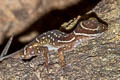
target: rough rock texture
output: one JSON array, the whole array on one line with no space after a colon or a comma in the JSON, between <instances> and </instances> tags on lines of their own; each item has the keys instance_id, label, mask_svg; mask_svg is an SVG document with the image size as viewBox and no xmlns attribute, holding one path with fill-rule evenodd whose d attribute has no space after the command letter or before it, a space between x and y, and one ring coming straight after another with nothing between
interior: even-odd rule
<instances>
[{"instance_id":1,"label":"rough rock texture","mask_svg":"<svg viewBox=\"0 0 120 80\"><path fill-rule=\"evenodd\" d=\"M0 63L0 80L44 80L119 80L120 78L120 1L118 0L103 0L97 4L91 11L96 13L97 16L108 24L108 31L106 31L104 35L103 35L99 38L83 43L74 50L70 52L65 53L66 68L63 70L60 65L59 61L57 57L58 55L55 53L49 55L50 57L49 72L48 72L43 64L44 63L43 56L43 55L36 57L29 61L25 61L12 59L10 58Z\"/></svg>"}]
</instances>

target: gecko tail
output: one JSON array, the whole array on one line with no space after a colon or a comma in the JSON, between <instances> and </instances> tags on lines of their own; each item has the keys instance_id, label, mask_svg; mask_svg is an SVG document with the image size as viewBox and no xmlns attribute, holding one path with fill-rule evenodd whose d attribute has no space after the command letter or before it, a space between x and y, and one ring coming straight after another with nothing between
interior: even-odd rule
<instances>
[{"instance_id":1,"label":"gecko tail","mask_svg":"<svg viewBox=\"0 0 120 80\"><path fill-rule=\"evenodd\" d=\"M6 59L10 57L13 58L20 58L21 55L16 53L20 52L18 53L22 52L22 50L20 50L16 52L9 55L7 55L8 51L13 40L14 35L12 35L8 41L2 52L0 56L0 61L4 61L2 60ZM22 54L23 53L21 53L21 54Z\"/></svg>"},{"instance_id":2,"label":"gecko tail","mask_svg":"<svg viewBox=\"0 0 120 80\"><path fill-rule=\"evenodd\" d=\"M8 56L0 57L0 62L10 57L10 55L6 55Z\"/></svg>"},{"instance_id":3,"label":"gecko tail","mask_svg":"<svg viewBox=\"0 0 120 80\"><path fill-rule=\"evenodd\" d=\"M11 54L1 57L0 56L0 61L2 61L8 58L21 59L22 59L21 56L22 53L23 55L23 49L20 50L15 52Z\"/></svg>"},{"instance_id":4,"label":"gecko tail","mask_svg":"<svg viewBox=\"0 0 120 80\"><path fill-rule=\"evenodd\" d=\"M0 61L2 61L3 60L5 55L7 54L9 49L12 42L13 38L14 35L12 35L4 48L0 56Z\"/></svg>"},{"instance_id":5,"label":"gecko tail","mask_svg":"<svg viewBox=\"0 0 120 80\"><path fill-rule=\"evenodd\" d=\"M7 43L0 56L0 58L6 55L9 49L13 39L13 35L12 35Z\"/></svg>"}]
</instances>

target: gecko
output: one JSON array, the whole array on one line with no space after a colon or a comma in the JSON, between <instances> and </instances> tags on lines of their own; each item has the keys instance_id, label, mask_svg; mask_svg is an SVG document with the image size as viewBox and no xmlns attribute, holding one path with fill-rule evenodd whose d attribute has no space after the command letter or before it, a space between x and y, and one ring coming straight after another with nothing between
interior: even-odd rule
<instances>
[{"instance_id":1,"label":"gecko","mask_svg":"<svg viewBox=\"0 0 120 80\"><path fill-rule=\"evenodd\" d=\"M76 48L79 44L85 41L93 39L98 37L102 35L107 29L107 25L99 22L96 18L92 18L90 19L81 21L77 23L76 27L71 33L67 33L57 30L52 30L44 33L35 38L32 42L25 46L23 52L18 54L14 53L5 57L4 57L1 59L0 60L1 61L5 59L10 57L15 58L25 59L29 59L35 56L38 56L39 54L43 54L45 59L45 65L48 66L48 54L52 52L54 52L58 53L58 57L61 63L61 65L64 69L65 66L64 53L70 51L71 51ZM80 18L79 16L78 18Z\"/></svg>"}]
</instances>

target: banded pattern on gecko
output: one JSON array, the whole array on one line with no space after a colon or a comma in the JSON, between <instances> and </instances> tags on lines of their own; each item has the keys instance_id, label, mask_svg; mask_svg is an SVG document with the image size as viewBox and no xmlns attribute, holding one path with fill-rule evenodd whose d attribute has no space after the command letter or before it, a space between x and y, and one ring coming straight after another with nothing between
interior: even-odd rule
<instances>
[{"instance_id":1,"label":"banded pattern on gecko","mask_svg":"<svg viewBox=\"0 0 120 80\"><path fill-rule=\"evenodd\" d=\"M104 24L100 23L97 19L93 18L94 19L85 20L81 21L72 32L68 34L60 31L59 30L55 30L49 31L44 33L39 36L24 48L24 53L18 54L16 54L9 57L15 58L28 59L29 59L34 56L36 56L40 54L44 54L45 59L45 63L47 67L48 65L48 53L52 52L53 51L58 53L58 56L61 62L62 67L66 66L65 65L64 58L64 52L70 51L74 49L76 47L83 41L84 41L88 40L93 39L100 36L107 28L108 27Z\"/></svg>"}]
</instances>

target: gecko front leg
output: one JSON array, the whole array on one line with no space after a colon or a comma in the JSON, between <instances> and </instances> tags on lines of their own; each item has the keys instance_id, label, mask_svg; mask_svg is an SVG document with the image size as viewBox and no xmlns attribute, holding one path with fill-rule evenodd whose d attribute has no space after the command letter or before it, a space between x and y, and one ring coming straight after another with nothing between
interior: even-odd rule
<instances>
[{"instance_id":1,"label":"gecko front leg","mask_svg":"<svg viewBox=\"0 0 120 80\"><path fill-rule=\"evenodd\" d=\"M64 68L65 66L64 53L64 52L63 48L59 48L61 49L58 49L58 57L61 62L62 67Z\"/></svg>"},{"instance_id":2,"label":"gecko front leg","mask_svg":"<svg viewBox=\"0 0 120 80\"><path fill-rule=\"evenodd\" d=\"M74 41L68 44L65 44L64 47L59 48L58 51L58 57L61 63L62 68L66 67L65 66L65 65L64 52L67 52L73 50L74 45L73 47L74 44Z\"/></svg>"}]
</instances>

